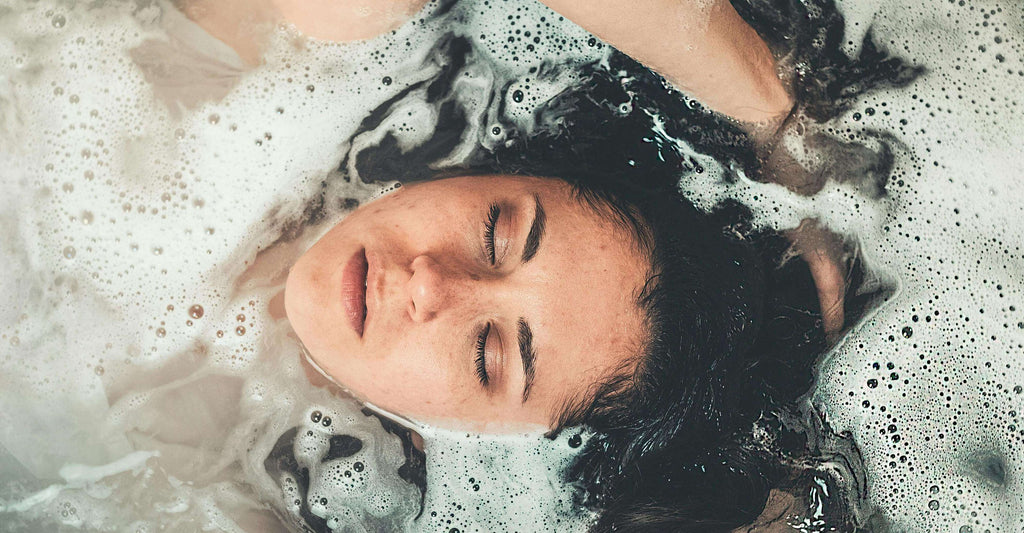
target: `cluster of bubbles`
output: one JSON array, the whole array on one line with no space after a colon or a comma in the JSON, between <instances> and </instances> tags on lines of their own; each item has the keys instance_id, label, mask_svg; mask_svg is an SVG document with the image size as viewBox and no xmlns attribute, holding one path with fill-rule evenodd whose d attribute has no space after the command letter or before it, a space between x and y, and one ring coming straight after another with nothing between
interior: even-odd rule
<instances>
[{"instance_id":1,"label":"cluster of bubbles","mask_svg":"<svg viewBox=\"0 0 1024 533\"><path fill-rule=\"evenodd\" d=\"M823 123L805 122L803 136L833 138L836 146L846 142L865 143L883 133L893 151L894 165L881 190L844 178L843 169L830 169L831 182L811 198L792 195L776 186L747 182L708 188L706 183L683 183L685 191L708 207L726 198L735 198L752 207L761 224L776 228L792 227L802 218L815 217L856 243L858 255L876 279L895 284L897 291L858 322L817 366L817 383L808 395L803 409L824 421L830 431L854 441L867 474L865 484L852 490L865 498L859 508L858 522L881 531L1019 532L1024 525L1024 430L1020 414L1024 408L1024 307L1024 233L1019 196L1024 131L1020 95L1024 84L1020 4L952 0L924 4L908 2L839 2L846 22L846 54L857 55L862 37L870 30L873 41L924 70L908 87L882 89L862 97L843 114ZM806 155L802 162L812 169L842 158L842 154L823 149Z\"/></svg>"},{"instance_id":2,"label":"cluster of bubbles","mask_svg":"<svg viewBox=\"0 0 1024 533\"><path fill-rule=\"evenodd\" d=\"M570 66L598 61L608 52L589 35L543 7L501 2L432 2L399 30L366 42L339 44L310 41L285 28L278 29L260 68L251 68L167 3L122 0L88 3L20 0L0 12L0 181L6 193L0 203L0 292L0 385L0 522L5 530L24 531L69 527L100 531L164 531L377 530L474 531L534 528L582 530L592 517L573 504L575 489L559 480L559 466L581 445L579 434L550 441L538 435L486 437L421 428L427 459L415 460L406 438L338 392L310 385L301 350L286 324L267 310L293 257L268 259L261 252L289 242L302 251L351 208L396 188L393 182L369 183L340 163L391 130L410 147L431 135L438 119L414 104L429 97L426 85L447 61L436 44L452 38L493 43L459 81L462 96L487 118L463 142L503 143L506 125L531 121L532 108L575 81ZM413 95L404 118L357 136L366 112L408 90ZM327 187L320 224L293 231ZM497 86L508 97L488 101Z\"/></svg>"},{"instance_id":3,"label":"cluster of bubbles","mask_svg":"<svg viewBox=\"0 0 1024 533\"><path fill-rule=\"evenodd\" d=\"M428 142L443 120L431 84L460 52L464 61L446 94L469 120L438 166L458 164L480 146L493 149L558 119L536 115L537 107L578 80L575 67L607 61L609 47L538 4L492 0L434 1L399 30L370 41L351 44L318 43L281 29L260 68L251 69L165 2L76 3L26 0L0 11L0 203L0 432L0 522L15 532L70 527L104 531L206 530L424 530L429 531L582 530L592 517L577 508L574 490L558 474L587 435L487 437L420 427L427 455L419 464L409 438L335 393L309 385L299 346L267 311L287 264L267 263L263 254L288 236L300 245L311 243L348 210L395 187L365 178L369 152L391 143L405 153ZM899 289L876 307L821 361L803 409L839 438L833 453L850 454L852 440L865 470L854 507L861 525L882 530L988 532L1021 531L1023 514L1024 307L1024 235L1019 204L1023 130L1019 102L1024 73L1020 5L952 0L945 2L840 2L846 21L846 53L856 55L864 34L926 71L911 86L871 92L830 122L804 121L804 132L843 143L871 144L883 133L893 149L893 171L880 188L836 178L808 198L774 185L725 178L736 170L665 135L698 171L680 186L704 208L732 198L752 207L756 224L785 230L812 216L853 241L873 276ZM312 198L326 197L322 222L292 236ZM827 147L802 153L806 165L839 160ZM384 105L379 124L364 126L365 114Z\"/></svg>"}]
</instances>

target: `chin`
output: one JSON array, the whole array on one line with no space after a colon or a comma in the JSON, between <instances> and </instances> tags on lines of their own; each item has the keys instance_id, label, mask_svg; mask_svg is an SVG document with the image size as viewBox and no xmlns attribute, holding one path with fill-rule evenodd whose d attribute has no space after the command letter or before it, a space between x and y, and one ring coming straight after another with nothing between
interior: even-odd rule
<instances>
[{"instance_id":1,"label":"chin","mask_svg":"<svg viewBox=\"0 0 1024 533\"><path fill-rule=\"evenodd\" d=\"M285 315L292 328L303 344L313 353L314 335L318 314L315 310L317 306L315 296L317 292L301 260L291 268L285 283L284 296Z\"/></svg>"},{"instance_id":2,"label":"chin","mask_svg":"<svg viewBox=\"0 0 1024 533\"><path fill-rule=\"evenodd\" d=\"M298 317L298 298L297 277L294 265L289 272L285 282L284 295L284 305L286 317L293 327Z\"/></svg>"}]
</instances>

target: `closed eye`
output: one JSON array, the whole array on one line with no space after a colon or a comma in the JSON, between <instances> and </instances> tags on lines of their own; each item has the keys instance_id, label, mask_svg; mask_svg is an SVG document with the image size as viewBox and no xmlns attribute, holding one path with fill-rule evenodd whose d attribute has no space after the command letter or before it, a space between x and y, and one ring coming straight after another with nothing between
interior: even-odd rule
<instances>
[{"instance_id":1,"label":"closed eye","mask_svg":"<svg viewBox=\"0 0 1024 533\"><path fill-rule=\"evenodd\" d=\"M486 343L492 325L488 322L478 335L476 343L476 371L478 379L482 386L487 387L489 381L489 377L487 372L486 349Z\"/></svg>"},{"instance_id":2,"label":"closed eye","mask_svg":"<svg viewBox=\"0 0 1024 533\"><path fill-rule=\"evenodd\" d=\"M497 204L493 202L490 206L487 219L485 226L485 250L488 258L492 266L496 264L495 229L501 213L501 207Z\"/></svg>"}]
</instances>

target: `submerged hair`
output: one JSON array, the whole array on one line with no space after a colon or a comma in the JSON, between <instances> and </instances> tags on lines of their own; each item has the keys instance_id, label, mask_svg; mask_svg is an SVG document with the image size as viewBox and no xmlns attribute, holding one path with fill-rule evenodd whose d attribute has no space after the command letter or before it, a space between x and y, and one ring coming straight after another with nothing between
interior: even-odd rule
<instances>
[{"instance_id":1,"label":"submerged hair","mask_svg":"<svg viewBox=\"0 0 1024 533\"><path fill-rule=\"evenodd\" d=\"M814 284L805 264L788 260L791 246L782 235L752 231L745 208L723 204L708 214L691 205L677 189L680 177L694 178L705 169L673 140L683 139L690 149L757 178L763 173L753 141L730 121L667 87L663 80L621 54L612 54L607 65L592 65L579 85L540 105L529 133L498 119L507 141L491 150L480 149L456 168L434 164L450 160L477 115L453 99L458 72L475 52L467 40L453 35L445 45L446 63L429 83L438 114L438 131L424 144L408 149L386 134L378 144L347 154L339 168L355 167L362 178L377 175L411 181L446 175L493 173L556 177L572 185L577 197L632 231L639 249L650 259L650 276L637 301L646 318L645 342L637 356L572 400L557 414L556 429L585 425L595 431L565 476L581 488L582 503L601 513L593 531L729 531L756 522L775 489L791 486L805 492L816 465L799 428L791 429L787 417L794 402L810 388L813 362L827 348ZM851 100L879 84L906 84L916 73L868 42L859 58L847 58L840 49L843 21L830 0L734 0L738 11L758 30L778 33L764 36L777 53L811 66L794 79L794 92L809 117L821 121L845 110ZM855 317L873 295L847 297L847 317ZM393 111L391 101L364 123L372 130L382 115ZM889 167L880 153L877 175L887 177ZM856 285L859 271L852 269L851 285Z\"/></svg>"}]
</instances>

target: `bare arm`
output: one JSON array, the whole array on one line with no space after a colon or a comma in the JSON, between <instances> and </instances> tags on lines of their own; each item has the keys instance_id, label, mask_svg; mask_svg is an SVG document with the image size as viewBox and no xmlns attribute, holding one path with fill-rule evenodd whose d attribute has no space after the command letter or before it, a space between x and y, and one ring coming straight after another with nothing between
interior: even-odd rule
<instances>
[{"instance_id":1,"label":"bare arm","mask_svg":"<svg viewBox=\"0 0 1024 533\"><path fill-rule=\"evenodd\" d=\"M792 100L776 73L774 59L765 44L751 27L745 23L727 0L541 0L548 6L664 76L677 87L690 93L712 108L745 123L744 127L760 143L767 142L793 106ZM789 232L788 236L809 267L818 290L824 330L831 338L842 328L845 281L836 250L837 238L808 220L799 227ZM765 162L778 182L788 185L786 169L773 168L772 160Z\"/></svg>"},{"instance_id":2,"label":"bare arm","mask_svg":"<svg viewBox=\"0 0 1024 533\"><path fill-rule=\"evenodd\" d=\"M318 39L343 42L369 39L398 27L420 9L428 0L174 0L181 11L211 34L235 49L243 60L253 66L259 63L270 32L276 23L283 22L291 24L305 35Z\"/></svg>"},{"instance_id":3,"label":"bare arm","mask_svg":"<svg viewBox=\"0 0 1024 533\"><path fill-rule=\"evenodd\" d=\"M541 0L550 7L663 75L678 87L689 92L714 109L747 123L766 122L785 114L793 104L775 73L773 58L763 41L738 15L727 0ZM291 23L304 34L319 39L341 41L368 39L397 27L423 6L426 0L175 0L179 8L213 35L232 46L250 64L258 63L268 34L274 23L281 21Z\"/></svg>"},{"instance_id":4,"label":"bare arm","mask_svg":"<svg viewBox=\"0 0 1024 533\"><path fill-rule=\"evenodd\" d=\"M695 96L711 108L744 122L755 123L770 121L786 114L792 106L792 101L776 74L774 60L768 48L752 28L743 21L727 0L542 0L549 7L661 74L673 84Z\"/></svg>"}]
</instances>

